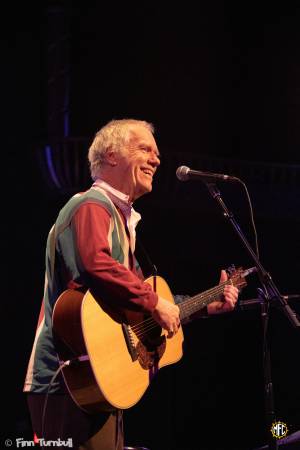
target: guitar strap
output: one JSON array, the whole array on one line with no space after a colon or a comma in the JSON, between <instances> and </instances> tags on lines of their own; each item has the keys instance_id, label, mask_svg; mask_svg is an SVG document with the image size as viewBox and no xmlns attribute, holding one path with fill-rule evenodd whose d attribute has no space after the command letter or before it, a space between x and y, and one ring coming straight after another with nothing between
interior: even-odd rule
<instances>
[{"instance_id":1,"label":"guitar strap","mask_svg":"<svg viewBox=\"0 0 300 450\"><path fill-rule=\"evenodd\" d=\"M152 261L149 255L144 246L139 238L136 238L136 249L135 254L139 254L138 259L137 257L139 264L141 259L146 264L142 264L142 270L143 274L147 274L146 278L147 277L151 275L154 277L154 281L153 288L154 292L156 292L156 279L158 271L156 266ZM144 266L148 265L148 270L144 270Z\"/></svg>"},{"instance_id":2,"label":"guitar strap","mask_svg":"<svg viewBox=\"0 0 300 450\"><path fill-rule=\"evenodd\" d=\"M137 236L136 241L136 246L134 254L137 255L137 259L139 263L143 263L141 265L143 273L146 277L153 275L153 276L157 275L157 268L155 264L154 265L147 251L139 238Z\"/></svg>"}]
</instances>

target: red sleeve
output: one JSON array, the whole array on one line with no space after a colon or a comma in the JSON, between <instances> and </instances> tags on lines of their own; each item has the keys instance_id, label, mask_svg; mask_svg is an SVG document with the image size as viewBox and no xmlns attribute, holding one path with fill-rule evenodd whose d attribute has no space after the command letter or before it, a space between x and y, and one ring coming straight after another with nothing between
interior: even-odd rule
<instances>
[{"instance_id":1,"label":"red sleeve","mask_svg":"<svg viewBox=\"0 0 300 450\"><path fill-rule=\"evenodd\" d=\"M157 294L153 292L149 284L142 281L132 272L112 258L108 241L108 237L110 222L110 214L105 208L98 204L92 203L84 203L75 214L72 220L73 227L77 249L84 272L87 276L89 281L89 287L93 287L100 293L105 295L107 300L114 303L115 305L127 307L140 306L147 311L152 311L156 306L158 299Z\"/></svg>"}]
</instances>

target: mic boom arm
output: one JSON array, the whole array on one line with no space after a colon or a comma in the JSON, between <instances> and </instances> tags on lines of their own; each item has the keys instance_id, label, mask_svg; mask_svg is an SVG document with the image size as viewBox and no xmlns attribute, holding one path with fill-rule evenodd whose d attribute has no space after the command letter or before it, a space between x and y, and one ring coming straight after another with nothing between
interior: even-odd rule
<instances>
[{"instance_id":1,"label":"mic boom arm","mask_svg":"<svg viewBox=\"0 0 300 450\"><path fill-rule=\"evenodd\" d=\"M181 181L196 180L200 180L206 182L213 182L218 180L221 181L238 182L242 181L239 178L232 176L224 174L220 174L216 173L193 170L186 166L181 166L177 168L176 173L177 178Z\"/></svg>"}]
</instances>

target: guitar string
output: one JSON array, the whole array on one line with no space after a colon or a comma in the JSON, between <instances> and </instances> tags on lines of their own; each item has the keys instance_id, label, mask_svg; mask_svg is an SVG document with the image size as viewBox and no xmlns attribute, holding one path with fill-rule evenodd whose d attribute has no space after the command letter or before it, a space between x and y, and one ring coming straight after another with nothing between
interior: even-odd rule
<instances>
[{"instance_id":1,"label":"guitar string","mask_svg":"<svg viewBox=\"0 0 300 450\"><path fill-rule=\"evenodd\" d=\"M187 300L183 303L179 304L183 310L184 308L187 310L192 307L194 306L195 301L208 296L209 294L209 297L214 296L221 293L226 284L231 284L227 281L218 286L208 290L201 294L197 294L197 295ZM130 328L134 331L138 329L139 327L143 327L148 321L150 321L154 320L151 316L147 319L137 324Z\"/></svg>"},{"instance_id":2,"label":"guitar string","mask_svg":"<svg viewBox=\"0 0 300 450\"><path fill-rule=\"evenodd\" d=\"M230 284L227 280L226 282L201 294L199 294L186 301L184 304L179 304L181 311L185 313L189 312L193 310L195 306L195 304L199 299L203 299L203 306L207 306L205 304L206 300L209 304L210 299L215 297L219 294L223 292L223 288L226 284ZM144 332L146 329L148 332L150 326L157 323L153 318L152 316L130 328L136 333L140 331ZM198 303L197 308L198 310Z\"/></svg>"},{"instance_id":3,"label":"guitar string","mask_svg":"<svg viewBox=\"0 0 300 450\"><path fill-rule=\"evenodd\" d=\"M238 286L238 278L239 277L235 276L228 280L227 280L219 285L193 297L185 302L186 303L179 304L181 308L181 312L184 316L184 318L187 313L191 314L199 310L199 300L202 300L203 307L215 300L217 296L223 293L224 289L223 289L226 285L231 284ZM137 330L136 331L137 336L139 337L153 328L160 327L158 323L151 317L144 321L132 327L133 331ZM237 278L237 280L234 279Z\"/></svg>"},{"instance_id":4,"label":"guitar string","mask_svg":"<svg viewBox=\"0 0 300 450\"><path fill-rule=\"evenodd\" d=\"M181 310L184 314L188 313L190 314L197 311L199 308L199 300L203 300L203 307L210 303L212 299L216 298L217 295L223 294L224 287L229 284L233 284L232 279L229 280L227 280L216 287L210 289L201 294L196 295L179 306L181 306ZM142 337L144 333L149 331L153 328L159 327L159 324L152 318L154 317L149 317L149 318L131 327L132 331L139 337Z\"/></svg>"}]
</instances>

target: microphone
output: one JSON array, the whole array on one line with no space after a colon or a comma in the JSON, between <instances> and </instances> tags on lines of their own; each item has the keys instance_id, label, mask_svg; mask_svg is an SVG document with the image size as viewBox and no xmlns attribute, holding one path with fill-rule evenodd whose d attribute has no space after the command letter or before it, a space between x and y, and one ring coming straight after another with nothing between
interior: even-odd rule
<instances>
[{"instance_id":1,"label":"microphone","mask_svg":"<svg viewBox=\"0 0 300 450\"><path fill-rule=\"evenodd\" d=\"M240 182L240 179L236 177L223 174L219 174L215 173L193 170L186 166L181 166L177 168L176 173L177 178L181 181L196 180L200 179L199 180L207 182L212 181L219 181Z\"/></svg>"}]
</instances>

